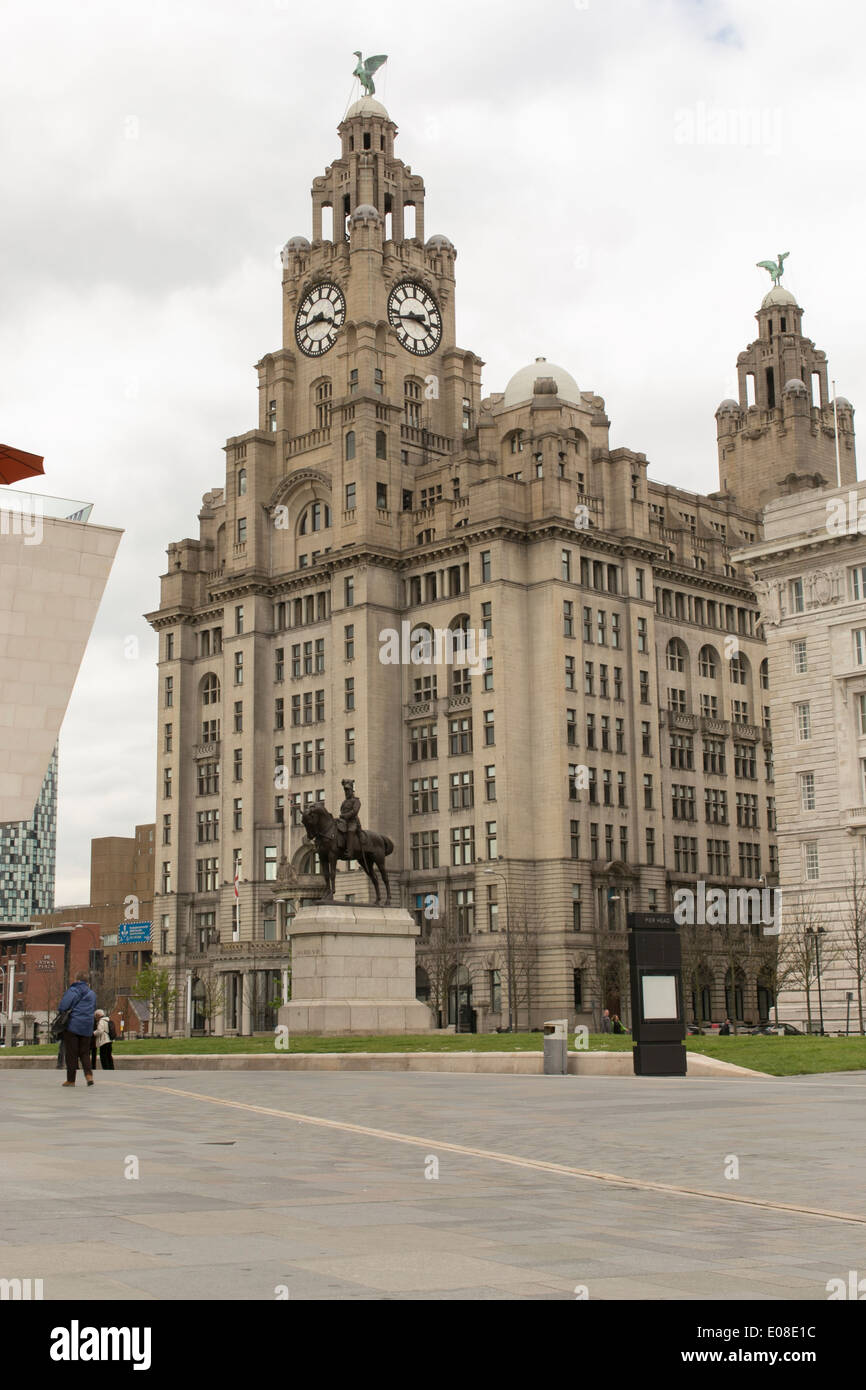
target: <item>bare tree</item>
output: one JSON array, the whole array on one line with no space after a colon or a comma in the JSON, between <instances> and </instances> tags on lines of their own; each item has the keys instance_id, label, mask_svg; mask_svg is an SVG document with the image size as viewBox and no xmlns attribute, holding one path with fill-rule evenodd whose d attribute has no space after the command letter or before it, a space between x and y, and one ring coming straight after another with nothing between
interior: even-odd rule
<instances>
[{"instance_id":1,"label":"bare tree","mask_svg":"<svg viewBox=\"0 0 866 1390\"><path fill-rule=\"evenodd\" d=\"M864 1035L864 979L866 975L866 880L859 874L856 853L852 851L852 865L851 874L847 882L847 902L837 950L854 976L860 1033Z\"/></svg>"},{"instance_id":2,"label":"bare tree","mask_svg":"<svg viewBox=\"0 0 866 1390\"><path fill-rule=\"evenodd\" d=\"M508 938L506 942L506 972L508 988L508 997L511 1002L512 1026L518 1032L521 1006L525 1009L528 1028L531 1022L532 994L538 957L538 946L536 933L530 922L524 896L508 925Z\"/></svg>"},{"instance_id":3,"label":"bare tree","mask_svg":"<svg viewBox=\"0 0 866 1390\"><path fill-rule=\"evenodd\" d=\"M225 997L224 988L220 976L214 972L210 972L205 976L199 977L202 988L197 1000L199 1009L205 1020L206 1030L209 1037L212 1033L212 1027L214 1019L224 1007Z\"/></svg>"},{"instance_id":4,"label":"bare tree","mask_svg":"<svg viewBox=\"0 0 866 1390\"><path fill-rule=\"evenodd\" d=\"M601 1029L601 1020L603 1009L610 1006L605 1002L612 994L618 997L620 1010L627 1010L630 1003L630 991L626 933L598 928L594 933L592 953L597 1004L593 1010L597 1029Z\"/></svg>"},{"instance_id":5,"label":"bare tree","mask_svg":"<svg viewBox=\"0 0 866 1390\"><path fill-rule=\"evenodd\" d=\"M707 985L711 985L713 977L712 960L715 945L710 928L704 922L682 923L679 931L682 953L682 976L686 1010L694 999L691 1011L698 1027L709 1021L704 1016L703 990Z\"/></svg>"},{"instance_id":6,"label":"bare tree","mask_svg":"<svg viewBox=\"0 0 866 1390\"><path fill-rule=\"evenodd\" d=\"M791 902L786 901L785 920L779 940L777 969L780 981L780 987L802 989L805 995L808 1032L812 1031L811 989L817 977L817 952L815 946L818 931L826 932L822 917L812 894L798 893ZM821 950L825 966L838 957L837 943L825 938Z\"/></svg>"},{"instance_id":7,"label":"bare tree","mask_svg":"<svg viewBox=\"0 0 866 1390\"><path fill-rule=\"evenodd\" d=\"M426 972L430 988L430 1006L441 1027L447 1015L448 994L454 974L463 961L462 943L448 914L425 920L417 944L417 962Z\"/></svg>"}]
</instances>

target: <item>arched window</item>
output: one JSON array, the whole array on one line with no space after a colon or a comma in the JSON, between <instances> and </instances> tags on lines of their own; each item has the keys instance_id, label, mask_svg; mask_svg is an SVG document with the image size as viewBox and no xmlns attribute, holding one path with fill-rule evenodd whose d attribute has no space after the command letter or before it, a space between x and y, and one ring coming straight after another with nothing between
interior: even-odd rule
<instances>
[{"instance_id":1,"label":"arched window","mask_svg":"<svg viewBox=\"0 0 866 1390\"><path fill-rule=\"evenodd\" d=\"M701 677L707 679L716 679L718 667L718 654L712 646L707 645L702 647L699 653L699 672Z\"/></svg>"},{"instance_id":2,"label":"arched window","mask_svg":"<svg viewBox=\"0 0 866 1390\"><path fill-rule=\"evenodd\" d=\"M418 664L428 665L433 663L434 649L434 636L432 628L427 624L417 624L410 633L410 652L413 665Z\"/></svg>"},{"instance_id":3,"label":"arched window","mask_svg":"<svg viewBox=\"0 0 866 1390\"><path fill-rule=\"evenodd\" d=\"M733 684L746 685L749 672L748 662L745 656L738 654L731 657L729 664L729 671L730 679Z\"/></svg>"},{"instance_id":4,"label":"arched window","mask_svg":"<svg viewBox=\"0 0 866 1390\"><path fill-rule=\"evenodd\" d=\"M345 458L347 461L355 458L355 434L354 430L349 430L345 437Z\"/></svg>"},{"instance_id":5,"label":"arched window","mask_svg":"<svg viewBox=\"0 0 866 1390\"><path fill-rule=\"evenodd\" d=\"M770 688L768 659L764 658L760 665L760 684L762 689L767 690Z\"/></svg>"},{"instance_id":6,"label":"arched window","mask_svg":"<svg viewBox=\"0 0 866 1390\"><path fill-rule=\"evenodd\" d=\"M685 669L686 650L682 642L678 639L671 639L668 644L666 653L667 661L667 670L676 672L683 672Z\"/></svg>"},{"instance_id":7,"label":"arched window","mask_svg":"<svg viewBox=\"0 0 866 1390\"><path fill-rule=\"evenodd\" d=\"M510 453L515 454L523 451L524 447L522 430L515 430L510 437Z\"/></svg>"},{"instance_id":8,"label":"arched window","mask_svg":"<svg viewBox=\"0 0 866 1390\"><path fill-rule=\"evenodd\" d=\"M317 532L323 529L329 529L332 524L332 516L330 506L317 500L306 508L300 519L298 534L303 535Z\"/></svg>"},{"instance_id":9,"label":"arched window","mask_svg":"<svg viewBox=\"0 0 866 1390\"><path fill-rule=\"evenodd\" d=\"M202 704L206 706L220 702L220 684L218 678L214 673L206 675L202 683Z\"/></svg>"},{"instance_id":10,"label":"arched window","mask_svg":"<svg viewBox=\"0 0 866 1390\"><path fill-rule=\"evenodd\" d=\"M246 495L247 489L247 472L245 468L241 468L238 472L237 477L237 496L242 496Z\"/></svg>"},{"instance_id":11,"label":"arched window","mask_svg":"<svg viewBox=\"0 0 866 1390\"><path fill-rule=\"evenodd\" d=\"M376 432L376 446L375 455L377 459L387 459L387 443L385 431L380 430Z\"/></svg>"}]
</instances>

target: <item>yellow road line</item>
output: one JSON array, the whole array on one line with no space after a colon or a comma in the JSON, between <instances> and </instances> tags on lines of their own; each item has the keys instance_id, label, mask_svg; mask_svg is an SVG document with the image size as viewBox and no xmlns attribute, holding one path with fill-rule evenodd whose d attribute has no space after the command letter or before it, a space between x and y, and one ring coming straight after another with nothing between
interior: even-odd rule
<instances>
[{"instance_id":1,"label":"yellow road line","mask_svg":"<svg viewBox=\"0 0 866 1390\"><path fill-rule=\"evenodd\" d=\"M146 1089L217 1105L392 1142L481 1159L516 1167L607 1184L613 1186L704 1200L716 1201L866 1226L866 1216L678 1185L633 1178L611 1173L590 1170L463 1145L360 1125L191 1092L177 1088L143 1083ZM118 1083L129 1087L133 1083Z\"/></svg>"}]
</instances>

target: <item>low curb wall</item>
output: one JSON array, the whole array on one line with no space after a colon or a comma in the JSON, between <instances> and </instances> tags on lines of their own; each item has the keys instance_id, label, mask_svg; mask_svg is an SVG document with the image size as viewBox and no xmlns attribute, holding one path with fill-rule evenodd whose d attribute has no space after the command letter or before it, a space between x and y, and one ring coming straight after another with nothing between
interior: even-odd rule
<instances>
[{"instance_id":1,"label":"low curb wall","mask_svg":"<svg viewBox=\"0 0 866 1390\"><path fill-rule=\"evenodd\" d=\"M118 1071L385 1071L523 1075L543 1075L543 1054L539 1052L290 1053L266 1053L117 1055ZM634 1075L631 1051L617 1052L573 1052L568 1054L568 1074L579 1076L629 1077ZM765 1074L696 1053L687 1053L688 1076L700 1078L740 1078L765 1079ZM0 1069L56 1070L56 1058L52 1055L16 1057L0 1057Z\"/></svg>"}]
</instances>

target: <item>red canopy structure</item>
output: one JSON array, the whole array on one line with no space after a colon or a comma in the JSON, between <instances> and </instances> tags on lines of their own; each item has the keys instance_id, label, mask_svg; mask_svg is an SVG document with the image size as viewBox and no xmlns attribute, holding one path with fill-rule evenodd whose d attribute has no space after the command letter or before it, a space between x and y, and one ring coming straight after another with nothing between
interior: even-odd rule
<instances>
[{"instance_id":1,"label":"red canopy structure","mask_svg":"<svg viewBox=\"0 0 866 1390\"><path fill-rule=\"evenodd\" d=\"M0 444L0 484L8 485L22 479L44 474L43 457L20 450L7 445Z\"/></svg>"}]
</instances>

